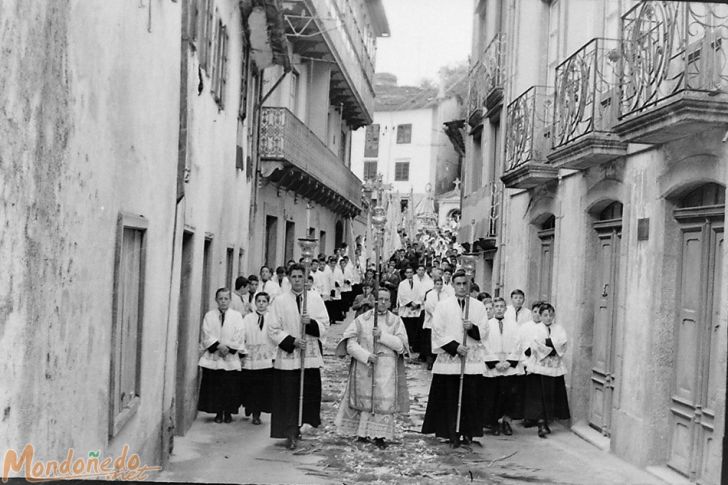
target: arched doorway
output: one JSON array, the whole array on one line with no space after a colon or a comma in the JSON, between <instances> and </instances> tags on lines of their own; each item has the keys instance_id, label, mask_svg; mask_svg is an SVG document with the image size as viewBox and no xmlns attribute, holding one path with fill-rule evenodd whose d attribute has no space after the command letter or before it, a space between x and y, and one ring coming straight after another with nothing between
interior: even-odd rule
<instances>
[{"instance_id":1,"label":"arched doorway","mask_svg":"<svg viewBox=\"0 0 728 485\"><path fill-rule=\"evenodd\" d=\"M673 379L670 400L670 453L668 465L691 479L707 483L718 483L718 471L708 465L711 447L717 446L718 438L714 436L715 412L722 397L715 391L721 386L716 380L721 373L719 368L721 357L716 333L719 329L720 295L724 233L725 187L714 183L706 183L678 199L673 215L678 225L680 246L678 262L676 311L677 317L674 329Z\"/></svg>"},{"instance_id":2,"label":"arched doorway","mask_svg":"<svg viewBox=\"0 0 728 485\"><path fill-rule=\"evenodd\" d=\"M589 424L606 436L610 436L612 419L613 399L615 384L615 331L617 284L619 280L619 259L622 230L623 205L615 200L593 214L594 218L593 227L597 241L593 276L595 296L592 353L592 364L590 386Z\"/></svg>"}]
</instances>

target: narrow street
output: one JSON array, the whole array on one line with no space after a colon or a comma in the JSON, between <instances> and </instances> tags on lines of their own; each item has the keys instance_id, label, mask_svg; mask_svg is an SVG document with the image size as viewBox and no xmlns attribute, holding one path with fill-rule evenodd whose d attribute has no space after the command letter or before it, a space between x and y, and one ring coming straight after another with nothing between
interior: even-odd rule
<instances>
[{"instance_id":1,"label":"narrow street","mask_svg":"<svg viewBox=\"0 0 728 485\"><path fill-rule=\"evenodd\" d=\"M347 374L347 360L334 357L334 350L345 325L331 325L324 349L326 365L323 375L322 425L318 430L305 426L299 449L292 453L285 450L282 440L269 439L269 415L263 415L263 426L253 426L250 419L239 414L231 425L214 424L212 415L200 414L184 437L177 437L168 468L152 479L162 481L249 483L436 483L485 483L489 484L532 483L615 485L620 484L661 484L660 480L612 455L596 448L560 425L553 426L554 433L545 440L538 438L535 431L514 426L514 436L488 436L479 440L483 446L453 450L433 436L424 436L419 433L427 401L430 375L421 364L411 363L407 367L411 406L411 416L399 421L400 439L382 451L369 444L356 443L352 438L337 436L333 422Z\"/></svg>"}]
</instances>

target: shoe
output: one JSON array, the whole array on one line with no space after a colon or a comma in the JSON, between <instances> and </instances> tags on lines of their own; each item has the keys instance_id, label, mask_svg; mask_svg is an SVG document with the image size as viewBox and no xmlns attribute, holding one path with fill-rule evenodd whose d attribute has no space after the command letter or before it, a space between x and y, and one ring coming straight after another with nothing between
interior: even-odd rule
<instances>
[{"instance_id":1,"label":"shoe","mask_svg":"<svg viewBox=\"0 0 728 485\"><path fill-rule=\"evenodd\" d=\"M375 446L380 449L385 449L387 448L387 444L385 442L383 438L375 438L374 441Z\"/></svg>"},{"instance_id":2,"label":"shoe","mask_svg":"<svg viewBox=\"0 0 728 485\"><path fill-rule=\"evenodd\" d=\"M292 450L296 449L296 442L295 438L292 437L288 437L286 440L286 447L288 450Z\"/></svg>"},{"instance_id":3,"label":"shoe","mask_svg":"<svg viewBox=\"0 0 728 485\"><path fill-rule=\"evenodd\" d=\"M432 362L428 362L427 369L429 371L431 371L433 368L433 364Z\"/></svg>"},{"instance_id":4,"label":"shoe","mask_svg":"<svg viewBox=\"0 0 728 485\"><path fill-rule=\"evenodd\" d=\"M260 425L261 423L260 417L258 416L253 416L252 423L254 425Z\"/></svg>"},{"instance_id":5,"label":"shoe","mask_svg":"<svg viewBox=\"0 0 728 485\"><path fill-rule=\"evenodd\" d=\"M490 433L491 434L495 436L499 436L501 433L501 423L495 423L495 424L491 426Z\"/></svg>"},{"instance_id":6,"label":"shoe","mask_svg":"<svg viewBox=\"0 0 728 485\"><path fill-rule=\"evenodd\" d=\"M226 423L231 423L232 421L232 417L230 413L226 413L225 412L223 421Z\"/></svg>"},{"instance_id":7,"label":"shoe","mask_svg":"<svg viewBox=\"0 0 728 485\"><path fill-rule=\"evenodd\" d=\"M513 434L512 429L509 422L505 421L502 424L502 430L503 434L507 436L511 436Z\"/></svg>"},{"instance_id":8,"label":"shoe","mask_svg":"<svg viewBox=\"0 0 728 485\"><path fill-rule=\"evenodd\" d=\"M214 419L214 422L217 423L222 423L223 421L223 417L222 413L217 413Z\"/></svg>"},{"instance_id":9,"label":"shoe","mask_svg":"<svg viewBox=\"0 0 728 485\"><path fill-rule=\"evenodd\" d=\"M538 426L538 436L541 438L546 438L547 433L545 425L541 423L539 423Z\"/></svg>"},{"instance_id":10,"label":"shoe","mask_svg":"<svg viewBox=\"0 0 728 485\"><path fill-rule=\"evenodd\" d=\"M525 428L529 428L533 427L537 425L537 421L535 420L529 419L525 419L521 422L521 426Z\"/></svg>"},{"instance_id":11,"label":"shoe","mask_svg":"<svg viewBox=\"0 0 728 485\"><path fill-rule=\"evenodd\" d=\"M549 426L547 425L549 424L545 424L544 427L547 434L551 434L552 431L551 430Z\"/></svg>"},{"instance_id":12,"label":"shoe","mask_svg":"<svg viewBox=\"0 0 728 485\"><path fill-rule=\"evenodd\" d=\"M472 443L472 437L464 435L461 440L462 444L465 445L471 445Z\"/></svg>"}]
</instances>

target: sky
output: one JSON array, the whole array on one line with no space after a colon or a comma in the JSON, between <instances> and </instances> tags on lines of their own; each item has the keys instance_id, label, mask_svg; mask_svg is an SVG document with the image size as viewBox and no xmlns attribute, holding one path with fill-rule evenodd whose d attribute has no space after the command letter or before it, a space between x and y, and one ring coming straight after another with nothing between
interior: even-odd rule
<instances>
[{"instance_id":1,"label":"sky","mask_svg":"<svg viewBox=\"0 0 728 485\"><path fill-rule=\"evenodd\" d=\"M389 23L391 34L390 38L379 38L377 44L376 72L388 72L397 75L399 85L408 85L417 84L424 78L437 79L437 73L440 67L467 60L470 51L474 3L473 0L382 0Z\"/></svg>"}]
</instances>

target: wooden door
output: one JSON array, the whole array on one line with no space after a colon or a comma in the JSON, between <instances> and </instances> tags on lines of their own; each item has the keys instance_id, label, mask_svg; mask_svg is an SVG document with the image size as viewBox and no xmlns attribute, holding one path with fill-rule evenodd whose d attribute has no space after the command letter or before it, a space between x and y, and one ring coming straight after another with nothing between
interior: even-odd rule
<instances>
[{"instance_id":1,"label":"wooden door","mask_svg":"<svg viewBox=\"0 0 728 485\"><path fill-rule=\"evenodd\" d=\"M175 435L185 435L189 425L186 413L186 408L191 400L188 388L188 355L197 355L197 352L190 352L189 347L193 345L190 341L190 307L191 289L193 278L193 244L194 238L193 233L185 231L183 235L182 245L181 268L178 309L177 350L175 409Z\"/></svg>"},{"instance_id":2,"label":"wooden door","mask_svg":"<svg viewBox=\"0 0 728 485\"><path fill-rule=\"evenodd\" d=\"M542 224L538 232L539 246L538 284L538 298L543 301L551 302L551 284L553 273L553 264L555 217L552 215Z\"/></svg>"},{"instance_id":3,"label":"wooden door","mask_svg":"<svg viewBox=\"0 0 728 485\"><path fill-rule=\"evenodd\" d=\"M590 425L606 436L610 436L615 382L614 347L616 298L619 275L619 251L621 239L622 207L620 203L616 202L603 211L598 222L594 224L598 243L595 258L596 270L594 274L595 301L592 354L592 370L591 374L589 420ZM613 213L609 208L615 208L617 212Z\"/></svg>"},{"instance_id":4,"label":"wooden door","mask_svg":"<svg viewBox=\"0 0 728 485\"><path fill-rule=\"evenodd\" d=\"M719 340L716 333L719 329L719 320L724 232L724 196L698 207L689 206L701 201L689 195L690 203L675 211L675 216L680 223L680 254L678 280L677 320L674 337L675 344L673 386L670 402L670 425L671 443L668 465L689 478L706 484L719 482L717 465L708 463L714 446L720 446L714 434L715 411L722 397L716 392L719 387L717 380L721 374ZM709 183L697 191L705 191L709 188L719 187L719 194L724 194L725 189Z\"/></svg>"}]
</instances>

